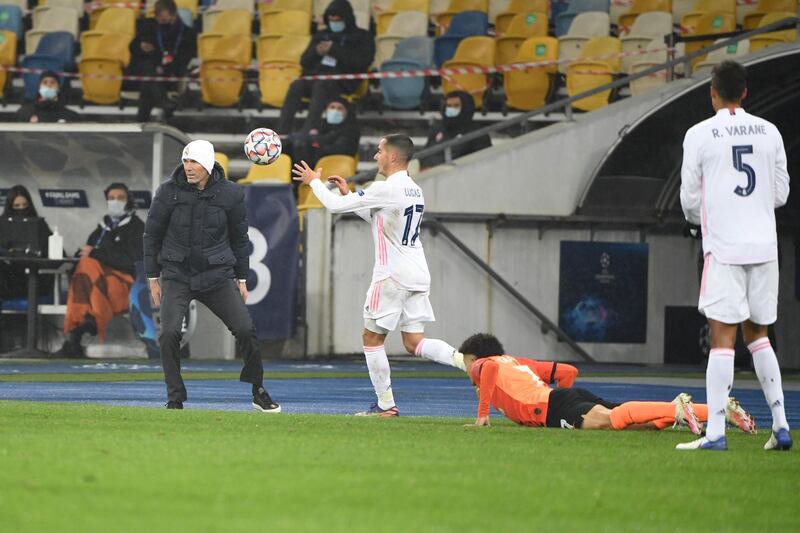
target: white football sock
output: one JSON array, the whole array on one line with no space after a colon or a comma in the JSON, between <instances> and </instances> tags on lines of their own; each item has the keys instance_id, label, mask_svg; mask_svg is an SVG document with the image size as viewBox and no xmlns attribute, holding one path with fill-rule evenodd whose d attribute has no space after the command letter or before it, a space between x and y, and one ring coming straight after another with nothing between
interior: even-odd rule
<instances>
[{"instance_id":1,"label":"white football sock","mask_svg":"<svg viewBox=\"0 0 800 533\"><path fill-rule=\"evenodd\" d=\"M725 409L733 381L734 369L734 349L715 348L710 351L706 375L706 383L708 414L706 436L711 442L725 436Z\"/></svg>"},{"instance_id":2,"label":"white football sock","mask_svg":"<svg viewBox=\"0 0 800 533\"><path fill-rule=\"evenodd\" d=\"M384 345L370 347L364 346L363 348L370 377L372 383L378 400L378 404L381 409L387 409L395 406L391 385L390 368Z\"/></svg>"},{"instance_id":3,"label":"white football sock","mask_svg":"<svg viewBox=\"0 0 800 533\"><path fill-rule=\"evenodd\" d=\"M456 351L456 349L444 341L437 339L433 339L425 338L419 342L415 351L415 355L420 356L440 364L451 366L464 370L463 359L463 355ZM461 366L457 364L460 359Z\"/></svg>"},{"instance_id":4,"label":"white football sock","mask_svg":"<svg viewBox=\"0 0 800 533\"><path fill-rule=\"evenodd\" d=\"M748 348L753 357L754 368L771 411L773 420L772 430L776 431L781 428L789 428L785 413L781 374L777 358L768 337L763 337L749 344Z\"/></svg>"}]
</instances>

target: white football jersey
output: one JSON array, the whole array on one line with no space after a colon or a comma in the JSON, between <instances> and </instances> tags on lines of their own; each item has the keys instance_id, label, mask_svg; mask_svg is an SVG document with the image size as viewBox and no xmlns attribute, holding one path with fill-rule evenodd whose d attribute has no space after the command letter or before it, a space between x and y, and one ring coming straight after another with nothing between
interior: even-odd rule
<instances>
[{"instance_id":1,"label":"white football jersey","mask_svg":"<svg viewBox=\"0 0 800 533\"><path fill-rule=\"evenodd\" d=\"M680 198L686 220L702 227L704 254L712 254L718 262L728 264L753 264L777 260L777 236L774 210L786 203L789 192L789 180L786 155L781 135L772 123L747 113L742 108L723 108L712 117L695 125L687 131L684 140Z\"/></svg>"},{"instance_id":2,"label":"white football jersey","mask_svg":"<svg viewBox=\"0 0 800 533\"><path fill-rule=\"evenodd\" d=\"M412 291L428 291L430 286L430 276L420 236L420 226L425 206L423 192L406 171L399 171L388 177L386 181L374 183L367 189L341 196L331 192L321 180L313 180L311 188L322 204L333 213L354 212L371 223L375 252L375 262L372 279L373 283L391 277L399 286Z\"/></svg>"}]
</instances>

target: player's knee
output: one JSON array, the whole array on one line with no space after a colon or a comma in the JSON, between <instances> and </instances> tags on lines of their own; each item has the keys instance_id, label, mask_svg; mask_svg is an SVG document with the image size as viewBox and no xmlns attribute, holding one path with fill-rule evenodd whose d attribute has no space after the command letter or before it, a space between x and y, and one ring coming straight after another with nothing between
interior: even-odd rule
<instances>
[{"instance_id":1,"label":"player's knee","mask_svg":"<svg viewBox=\"0 0 800 533\"><path fill-rule=\"evenodd\" d=\"M415 355L418 346L422 339L411 339L403 338L404 347L409 354Z\"/></svg>"},{"instance_id":2,"label":"player's knee","mask_svg":"<svg viewBox=\"0 0 800 533\"><path fill-rule=\"evenodd\" d=\"M182 337L182 333L178 330L168 331L170 330L164 330L159 337L159 344L162 346L179 345Z\"/></svg>"}]
</instances>

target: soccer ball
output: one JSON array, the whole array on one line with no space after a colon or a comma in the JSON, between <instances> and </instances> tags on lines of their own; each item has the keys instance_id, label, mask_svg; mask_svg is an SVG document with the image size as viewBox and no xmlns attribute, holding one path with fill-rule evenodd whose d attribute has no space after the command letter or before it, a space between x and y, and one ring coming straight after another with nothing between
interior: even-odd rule
<instances>
[{"instance_id":1,"label":"soccer ball","mask_svg":"<svg viewBox=\"0 0 800 533\"><path fill-rule=\"evenodd\" d=\"M246 156L251 162L261 165L267 165L276 161L281 154L282 150L282 143L279 135L272 130L267 128L257 128L249 133L244 142L244 151Z\"/></svg>"}]
</instances>

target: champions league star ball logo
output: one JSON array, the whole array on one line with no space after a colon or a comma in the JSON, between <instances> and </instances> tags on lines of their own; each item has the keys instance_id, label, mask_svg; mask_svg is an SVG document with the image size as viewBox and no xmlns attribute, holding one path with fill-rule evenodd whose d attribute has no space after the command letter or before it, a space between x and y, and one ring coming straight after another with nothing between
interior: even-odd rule
<instances>
[{"instance_id":1,"label":"champions league star ball logo","mask_svg":"<svg viewBox=\"0 0 800 533\"><path fill-rule=\"evenodd\" d=\"M602 284L607 284L611 283L615 280L616 276L609 273L609 271L611 264L611 258L610 254L606 252L602 252L599 261L601 269L600 273L595 275L595 279Z\"/></svg>"}]
</instances>

